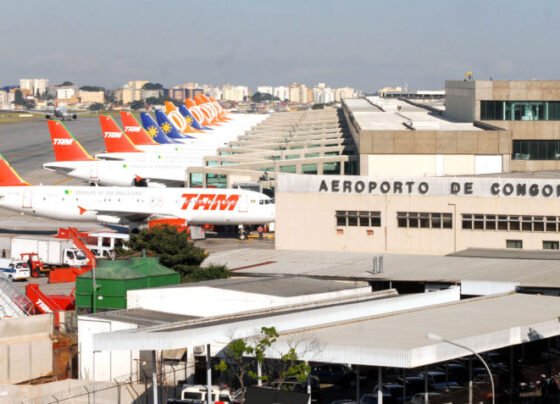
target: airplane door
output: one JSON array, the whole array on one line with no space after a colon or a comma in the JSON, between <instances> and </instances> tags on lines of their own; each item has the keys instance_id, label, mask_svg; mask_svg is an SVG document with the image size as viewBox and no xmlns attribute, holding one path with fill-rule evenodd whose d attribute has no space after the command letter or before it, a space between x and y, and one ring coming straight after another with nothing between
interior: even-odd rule
<instances>
[{"instance_id":1,"label":"airplane door","mask_svg":"<svg viewBox=\"0 0 560 404\"><path fill-rule=\"evenodd\" d=\"M98 166L95 166L90 168L90 179L96 179L98 178L97 167Z\"/></svg>"},{"instance_id":2,"label":"airplane door","mask_svg":"<svg viewBox=\"0 0 560 404\"><path fill-rule=\"evenodd\" d=\"M32 208L32 190L30 189L26 189L23 192L22 208Z\"/></svg>"},{"instance_id":3,"label":"airplane door","mask_svg":"<svg viewBox=\"0 0 560 404\"><path fill-rule=\"evenodd\" d=\"M239 212L247 212L248 210L248 198L246 194L242 194L239 199Z\"/></svg>"}]
</instances>

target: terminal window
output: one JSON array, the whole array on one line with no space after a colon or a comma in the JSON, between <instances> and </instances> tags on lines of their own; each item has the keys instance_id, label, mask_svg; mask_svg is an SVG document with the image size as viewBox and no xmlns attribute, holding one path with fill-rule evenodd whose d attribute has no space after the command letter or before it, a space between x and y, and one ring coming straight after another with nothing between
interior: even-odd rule
<instances>
[{"instance_id":1,"label":"terminal window","mask_svg":"<svg viewBox=\"0 0 560 404\"><path fill-rule=\"evenodd\" d=\"M467 230L484 230L513 231L536 232L559 232L559 218L555 216L504 215L488 214L462 214L462 229Z\"/></svg>"},{"instance_id":2,"label":"terminal window","mask_svg":"<svg viewBox=\"0 0 560 404\"><path fill-rule=\"evenodd\" d=\"M453 227L452 222L452 213L420 212L397 212L397 223L399 228L439 228L450 229Z\"/></svg>"},{"instance_id":3,"label":"terminal window","mask_svg":"<svg viewBox=\"0 0 560 404\"><path fill-rule=\"evenodd\" d=\"M543 249L548 250L559 250L560 248L560 242L558 241L549 241L545 240L544 242L543 240Z\"/></svg>"},{"instance_id":4,"label":"terminal window","mask_svg":"<svg viewBox=\"0 0 560 404\"><path fill-rule=\"evenodd\" d=\"M481 101L480 107L480 112L481 120L499 120L503 121L507 120L516 121L539 121L560 120L560 101Z\"/></svg>"},{"instance_id":5,"label":"terminal window","mask_svg":"<svg viewBox=\"0 0 560 404\"><path fill-rule=\"evenodd\" d=\"M512 148L512 160L560 160L560 140L513 140Z\"/></svg>"},{"instance_id":6,"label":"terminal window","mask_svg":"<svg viewBox=\"0 0 560 404\"><path fill-rule=\"evenodd\" d=\"M506 240L506 248L522 249L523 247L523 241L521 240Z\"/></svg>"},{"instance_id":7,"label":"terminal window","mask_svg":"<svg viewBox=\"0 0 560 404\"><path fill-rule=\"evenodd\" d=\"M377 211L340 211L336 210L336 220L337 226L366 227L381 227L381 212Z\"/></svg>"}]
</instances>

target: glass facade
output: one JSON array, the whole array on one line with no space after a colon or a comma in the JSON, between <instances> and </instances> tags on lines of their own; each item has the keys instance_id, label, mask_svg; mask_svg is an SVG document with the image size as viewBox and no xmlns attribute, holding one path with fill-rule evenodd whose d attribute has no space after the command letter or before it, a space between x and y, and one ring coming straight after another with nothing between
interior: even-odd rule
<instances>
[{"instance_id":1,"label":"glass facade","mask_svg":"<svg viewBox=\"0 0 560 404\"><path fill-rule=\"evenodd\" d=\"M512 160L560 160L560 140L513 140L512 151Z\"/></svg>"},{"instance_id":2,"label":"glass facade","mask_svg":"<svg viewBox=\"0 0 560 404\"><path fill-rule=\"evenodd\" d=\"M480 120L497 120L502 121L506 120L517 121L553 121L560 120L560 101L481 101L480 107Z\"/></svg>"}]
</instances>

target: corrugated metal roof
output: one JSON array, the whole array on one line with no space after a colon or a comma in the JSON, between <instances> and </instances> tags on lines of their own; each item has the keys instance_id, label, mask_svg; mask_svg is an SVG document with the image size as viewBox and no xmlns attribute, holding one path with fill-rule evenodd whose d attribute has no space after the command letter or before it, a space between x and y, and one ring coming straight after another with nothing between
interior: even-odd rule
<instances>
[{"instance_id":1,"label":"corrugated metal roof","mask_svg":"<svg viewBox=\"0 0 560 404\"><path fill-rule=\"evenodd\" d=\"M290 297L332 292L351 289L360 288L368 285L361 282L350 282L346 283L327 280L316 279L294 276L277 276L261 278L248 277L224 279L177 285L165 286L165 288L185 288L208 287L250 293L282 297Z\"/></svg>"},{"instance_id":2,"label":"corrugated metal roof","mask_svg":"<svg viewBox=\"0 0 560 404\"><path fill-rule=\"evenodd\" d=\"M265 276L282 274L344 279L409 281L459 283L463 280L502 282L515 282L525 287L560 288L560 267L557 260L543 259L520 259L444 256L384 254L384 272L379 274L372 274L373 258L380 254L343 252L240 249L214 253L204 261L203 266L214 264L227 264L229 268L241 273Z\"/></svg>"}]
</instances>

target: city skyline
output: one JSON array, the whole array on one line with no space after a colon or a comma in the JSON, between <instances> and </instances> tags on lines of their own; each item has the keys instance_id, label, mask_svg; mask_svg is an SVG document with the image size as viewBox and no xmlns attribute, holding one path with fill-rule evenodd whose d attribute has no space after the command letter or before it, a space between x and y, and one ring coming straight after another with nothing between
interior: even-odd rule
<instances>
[{"instance_id":1,"label":"city skyline","mask_svg":"<svg viewBox=\"0 0 560 404\"><path fill-rule=\"evenodd\" d=\"M23 77L48 77L53 82L68 80L77 83L115 88L130 80L145 78L168 87L186 81L217 84L236 83L255 88L260 85L278 86L296 82L311 84L326 82L335 87L349 86L371 92L385 86L408 86L413 89L443 89L445 79L461 79L466 71L473 71L477 79L557 79L558 57L552 52L545 52L538 39L557 37L559 28L554 22L560 11L560 5L548 0L530 4L519 1L472 1L467 4L456 1L441 2L433 0L403 4L357 1L349 4L331 1L321 1L269 3L241 0L237 2L186 3L175 0L162 2L142 1L101 2L72 4L57 0L46 3L34 1L4 4L0 35L11 40L0 43L0 51L9 63L0 64L0 85L12 84Z\"/></svg>"}]
</instances>

